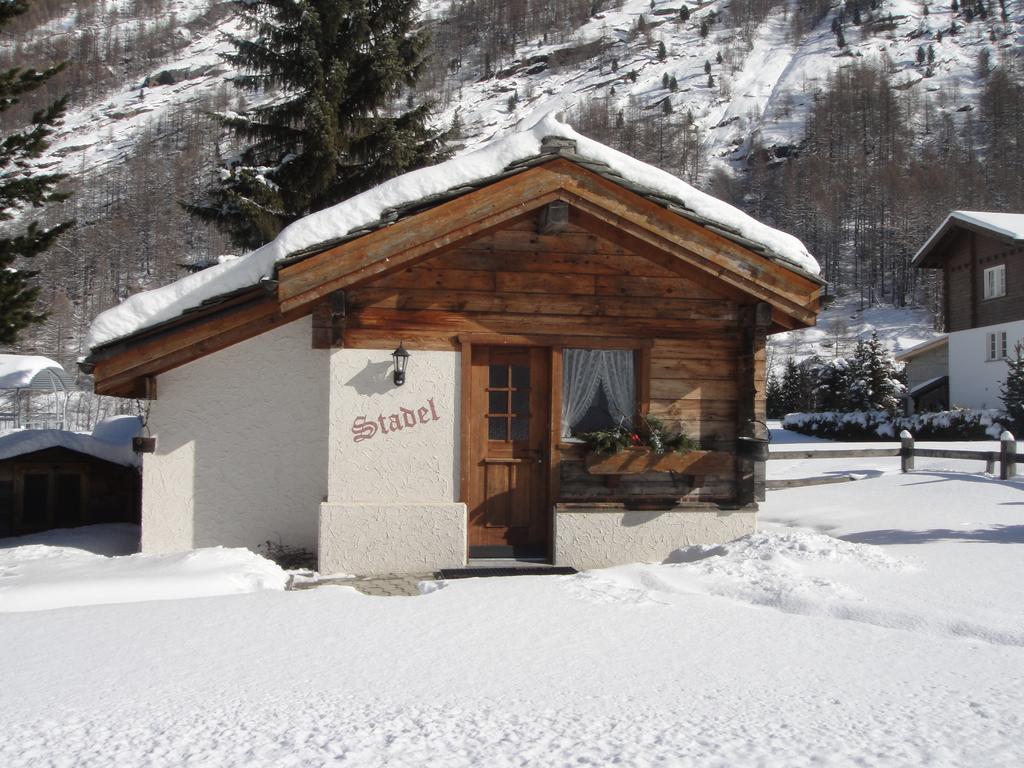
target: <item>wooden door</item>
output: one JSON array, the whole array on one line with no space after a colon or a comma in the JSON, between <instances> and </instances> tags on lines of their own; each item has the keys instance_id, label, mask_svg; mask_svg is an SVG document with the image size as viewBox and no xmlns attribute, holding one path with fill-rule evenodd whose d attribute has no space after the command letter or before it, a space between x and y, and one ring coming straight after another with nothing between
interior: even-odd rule
<instances>
[{"instance_id":1,"label":"wooden door","mask_svg":"<svg viewBox=\"0 0 1024 768\"><path fill-rule=\"evenodd\" d=\"M474 347L472 351L470 406L470 463L468 544L470 557L546 557L548 553L549 511L547 484L547 438L550 404L550 351L545 348Z\"/></svg>"}]
</instances>

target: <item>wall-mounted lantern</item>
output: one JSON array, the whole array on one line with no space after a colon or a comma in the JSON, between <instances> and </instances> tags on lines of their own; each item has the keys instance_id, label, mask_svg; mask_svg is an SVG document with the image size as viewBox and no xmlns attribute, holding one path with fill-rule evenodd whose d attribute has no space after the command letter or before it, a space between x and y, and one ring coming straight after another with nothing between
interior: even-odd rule
<instances>
[{"instance_id":1,"label":"wall-mounted lantern","mask_svg":"<svg viewBox=\"0 0 1024 768\"><path fill-rule=\"evenodd\" d=\"M402 386L405 382L406 370L410 354L404 349L404 345L401 341L399 346L392 354L394 365L393 381L396 386Z\"/></svg>"}]
</instances>

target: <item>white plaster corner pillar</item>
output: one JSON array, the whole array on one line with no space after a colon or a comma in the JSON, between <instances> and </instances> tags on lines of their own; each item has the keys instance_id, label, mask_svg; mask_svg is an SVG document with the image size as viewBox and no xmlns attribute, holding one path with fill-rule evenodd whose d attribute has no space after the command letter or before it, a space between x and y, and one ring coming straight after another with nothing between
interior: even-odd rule
<instances>
[{"instance_id":1,"label":"white plaster corner pillar","mask_svg":"<svg viewBox=\"0 0 1024 768\"><path fill-rule=\"evenodd\" d=\"M319 564L320 572L366 574L423 572L465 564L466 545L466 508L458 499L460 361L457 351L418 351L411 347L405 385L394 385L391 350L333 349L330 364L328 497L320 507Z\"/></svg>"}]
</instances>

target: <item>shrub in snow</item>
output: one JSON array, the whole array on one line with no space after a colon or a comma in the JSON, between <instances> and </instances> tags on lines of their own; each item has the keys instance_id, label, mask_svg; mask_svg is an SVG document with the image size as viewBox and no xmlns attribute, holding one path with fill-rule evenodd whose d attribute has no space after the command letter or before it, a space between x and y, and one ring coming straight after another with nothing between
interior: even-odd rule
<instances>
[{"instance_id":1,"label":"shrub in snow","mask_svg":"<svg viewBox=\"0 0 1024 768\"><path fill-rule=\"evenodd\" d=\"M857 411L883 411L893 415L900 409L902 396L906 389L903 379L903 369L874 333L869 340L858 342L852 355L826 360L814 357L797 364L790 359L776 393L777 401L769 403L769 416L794 411L842 412Z\"/></svg>"},{"instance_id":2,"label":"shrub in snow","mask_svg":"<svg viewBox=\"0 0 1024 768\"><path fill-rule=\"evenodd\" d=\"M1008 370L1006 379L1000 390L1000 396L1007 414L1014 430L1019 434L1024 422L1024 348L1019 341L1014 348L1014 357L1007 360Z\"/></svg>"},{"instance_id":3,"label":"shrub in snow","mask_svg":"<svg viewBox=\"0 0 1024 768\"><path fill-rule=\"evenodd\" d=\"M783 420L783 427L788 430L819 437L847 441L893 440L905 428L918 440L972 440L997 438L1008 421L1003 413L993 409L980 411L962 410L916 414L912 416L895 416L885 411L822 412L818 413L789 413Z\"/></svg>"},{"instance_id":4,"label":"shrub in snow","mask_svg":"<svg viewBox=\"0 0 1024 768\"><path fill-rule=\"evenodd\" d=\"M286 544L280 541L267 540L257 547L259 554L286 570L307 569L315 569L316 563L316 555L307 549Z\"/></svg>"}]
</instances>

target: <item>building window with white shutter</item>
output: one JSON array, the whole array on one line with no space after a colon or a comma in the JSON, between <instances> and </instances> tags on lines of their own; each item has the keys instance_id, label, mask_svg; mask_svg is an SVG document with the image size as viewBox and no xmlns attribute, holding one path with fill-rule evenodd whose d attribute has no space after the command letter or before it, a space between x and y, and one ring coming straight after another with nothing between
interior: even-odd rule
<instances>
[{"instance_id":1,"label":"building window with white shutter","mask_svg":"<svg viewBox=\"0 0 1024 768\"><path fill-rule=\"evenodd\" d=\"M991 299L1005 296L1006 292L1005 277L1005 265L998 266L984 269L984 299Z\"/></svg>"},{"instance_id":2,"label":"building window with white shutter","mask_svg":"<svg viewBox=\"0 0 1024 768\"><path fill-rule=\"evenodd\" d=\"M1006 360L1008 356L1007 332L992 332L986 335L986 361Z\"/></svg>"}]
</instances>

